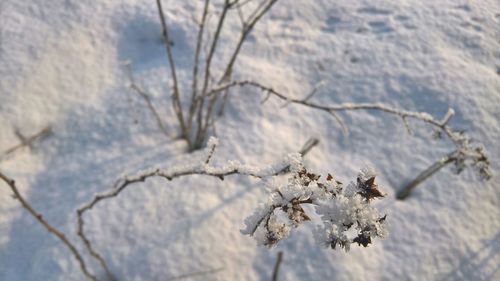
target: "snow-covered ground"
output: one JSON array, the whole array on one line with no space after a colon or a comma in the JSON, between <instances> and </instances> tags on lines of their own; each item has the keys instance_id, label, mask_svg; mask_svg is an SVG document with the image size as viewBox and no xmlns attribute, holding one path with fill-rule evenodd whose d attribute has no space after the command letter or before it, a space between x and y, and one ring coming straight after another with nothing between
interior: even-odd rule
<instances>
[{"instance_id":1,"label":"snow-covered ground","mask_svg":"<svg viewBox=\"0 0 500 281\"><path fill-rule=\"evenodd\" d=\"M191 272L222 269L191 280L269 280L278 250L285 252L279 280L500 280L500 192L498 175L482 183L469 168L457 177L447 167L417 188L406 202L393 199L402 184L452 149L448 142L432 140L430 127L410 121L414 134L409 135L400 119L377 112L341 113L351 132L345 136L331 115L295 105L282 108L283 102L272 98L261 106L262 93L244 87L233 92L225 115L216 122L220 146L214 162L233 159L252 164L270 163L299 148L312 135L322 142L304 158L308 169L320 173L332 172L347 183L367 163L377 169L379 186L388 196L376 205L387 217L389 236L365 248L353 247L349 253L322 248L316 244L310 228L299 230L272 250L257 246L252 238L240 234L244 219L268 196L262 181L242 176L227 177L224 181L207 177L195 176L174 180L154 179L135 185L116 198L98 206L86 215L87 232L119 280L164 280ZM91 199L94 193L108 190L121 175L152 167L166 167L198 157L183 153L184 143L163 136L143 101L130 91L122 62L131 61L136 77L151 94L172 135L178 127L169 99L169 76L155 3L150 0L101 1L43 0L29 1L1 0L0 5L0 152L18 143L15 128L27 136L50 124L55 134L32 149L19 151L0 162L0 170L15 179L28 201L85 252L76 235L76 208ZM451 106L457 112L450 124L486 146L494 173L500 171L500 3L496 0L383 1L355 0L292 1L280 0L256 27L243 49L236 66L236 78L257 80L291 96L304 97L319 81L325 84L313 99L326 105L343 102L382 102L409 110L426 111L440 119ZM47 280L85 280L76 261L60 242L46 232L12 197L7 185L0 183L0 280L12 281ZM163 1L172 34L181 87L188 91L196 32L192 15L199 17L204 1ZM237 13L230 14L214 64L222 67L233 46L240 25ZM100 269L87 254L92 270Z\"/></svg>"}]
</instances>

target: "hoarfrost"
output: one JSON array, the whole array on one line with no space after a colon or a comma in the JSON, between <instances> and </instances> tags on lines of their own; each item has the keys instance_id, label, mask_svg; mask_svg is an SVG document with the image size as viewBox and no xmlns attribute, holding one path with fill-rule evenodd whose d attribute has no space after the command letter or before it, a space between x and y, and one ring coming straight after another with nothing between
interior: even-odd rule
<instances>
[{"instance_id":1,"label":"hoarfrost","mask_svg":"<svg viewBox=\"0 0 500 281\"><path fill-rule=\"evenodd\" d=\"M292 229L300 226L306 221L311 220L310 216L305 212L303 205L309 204L315 206L314 211L321 220L322 225L317 228L314 234L318 243L335 249L338 247L348 251L352 243L356 243L365 247L372 243L372 238L383 238L386 234L385 223L386 215L382 216L372 204L372 199L384 196L377 188L375 181L376 174L372 168L366 168L361 170L355 182L351 182L346 188L329 174L325 181L319 181L320 176L307 171L299 161L293 175L289 177L286 185L272 187L267 204L258 208L245 222L246 226L242 233L252 236L256 239L259 245L274 246L281 240L287 238ZM284 220L277 214L285 214Z\"/></svg>"}]
</instances>

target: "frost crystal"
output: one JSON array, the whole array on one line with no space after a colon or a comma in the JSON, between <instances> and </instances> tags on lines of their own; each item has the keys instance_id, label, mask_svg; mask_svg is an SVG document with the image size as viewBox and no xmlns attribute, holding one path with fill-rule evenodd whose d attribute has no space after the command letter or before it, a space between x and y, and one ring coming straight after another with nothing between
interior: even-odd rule
<instances>
[{"instance_id":1,"label":"frost crystal","mask_svg":"<svg viewBox=\"0 0 500 281\"><path fill-rule=\"evenodd\" d=\"M240 232L254 237L260 245L273 246L283 239L288 237L292 229L300 226L304 222L312 219L306 213L302 205L307 204L315 206L315 212L321 218L322 226L318 227L315 236L318 243L334 249L338 247L348 251L352 243L366 247L372 243L372 239L377 237L382 238L386 235L385 224L386 215L382 216L371 204L372 200L384 196L377 188L375 181L375 172L371 169L362 169L355 182L351 182L345 189L342 183L334 179L329 173L325 181L319 181L320 176L309 172L304 168L301 162L297 162L290 167L294 174L288 179L287 185L273 187L267 203L258 208L252 215L245 220L246 228ZM300 157L295 159L300 161Z\"/></svg>"}]
</instances>

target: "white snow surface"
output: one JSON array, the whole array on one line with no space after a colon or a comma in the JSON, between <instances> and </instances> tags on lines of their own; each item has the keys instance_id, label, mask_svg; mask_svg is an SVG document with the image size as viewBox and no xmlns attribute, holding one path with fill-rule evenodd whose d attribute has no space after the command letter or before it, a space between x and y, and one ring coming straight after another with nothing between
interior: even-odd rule
<instances>
[{"instance_id":1,"label":"white snow surface","mask_svg":"<svg viewBox=\"0 0 500 281\"><path fill-rule=\"evenodd\" d=\"M410 122L414 134L409 135L400 119L382 113L365 111L341 113L351 132L346 136L329 114L292 104L282 108L283 102L272 98L261 106L262 93L250 88L234 89L225 114L216 124L220 144L213 160L216 164L231 160L254 165L270 164L295 151L312 135L322 141L304 158L308 170L325 175L329 172L348 184L366 164L375 168L380 189L388 195L375 206L387 215L388 237L365 248L353 246L349 253L318 247L310 229L293 231L291 236L273 249L257 246L253 238L239 234L245 218L268 197L264 181L244 176L227 176L224 181L206 176L191 176L167 181L159 177L131 186L116 198L98 205L85 215L86 231L119 280L165 280L192 272L221 269L210 274L193 276L189 280L270 280L277 251L284 251L279 280L500 280L500 180L495 174L489 182L480 182L470 168L457 176L447 167L418 187L407 201L395 201L395 194L405 182L453 149L447 141L432 140L430 128L418 122ZM63 231L82 251L93 272L102 273L76 235L76 209L98 193L110 189L117 179L144 169L168 167L200 158L199 153L186 154L184 142L163 136L143 101L128 89L123 61L130 61L142 86L149 91L172 136L176 134L177 124L170 102L170 79L154 1L136 0L41 0L29 1L4 0L0 1L0 152L18 143L15 128L27 136L51 124L55 133L32 149L23 149L0 161L0 170L15 179L23 195L52 224ZM496 0L383 1L343 0L292 1L280 0L256 26L236 63L235 77L254 80L294 97L305 97L319 82L324 84L312 99L323 104L346 102L379 102L414 111L425 111L440 120L451 106L456 112L449 125L465 131L487 148L494 174L500 172L500 3ZM20 207L5 184L0 182L0 281L85 280L77 263L66 248ZM188 97L196 28L192 16L200 17L204 1L163 1L171 31L181 88ZM233 49L240 23L236 12L229 16L213 65L221 69ZM212 9L222 7L217 0Z\"/></svg>"}]
</instances>

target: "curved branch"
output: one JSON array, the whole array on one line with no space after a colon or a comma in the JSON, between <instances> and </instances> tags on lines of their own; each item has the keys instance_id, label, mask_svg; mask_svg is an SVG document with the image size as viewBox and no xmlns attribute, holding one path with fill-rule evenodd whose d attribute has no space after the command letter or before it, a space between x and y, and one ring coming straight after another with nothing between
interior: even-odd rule
<instances>
[{"instance_id":1,"label":"curved branch","mask_svg":"<svg viewBox=\"0 0 500 281\"><path fill-rule=\"evenodd\" d=\"M44 226L47 231L61 241L70 251L77 260L84 275L89 279L95 281L100 281L97 277L88 271L87 267L84 260L81 255L77 249L66 237L62 232L57 229L44 219L42 215L35 210L23 197L18 190L15 184L15 181L7 176L0 172L0 178L9 186L11 190L14 194L14 198L18 200L21 204L23 208L27 210L30 215L37 220L40 224Z\"/></svg>"},{"instance_id":2,"label":"curved branch","mask_svg":"<svg viewBox=\"0 0 500 281\"><path fill-rule=\"evenodd\" d=\"M259 170L247 165L235 164L220 168L210 167L209 164L215 150L217 143L216 141L209 140L209 146L207 149L207 158L196 167L189 166L183 167L175 167L168 170L164 170L156 169L148 172L144 172L132 177L126 177L117 181L112 189L107 192L96 195L92 200L77 209L77 232L90 254L99 262L106 272L109 272L108 267L102 258L93 247L92 243L86 236L84 230L84 222L83 217L84 213L91 210L95 205L104 200L116 197L129 186L134 183L143 182L147 179L153 177L159 177L164 178L170 181L179 177L191 175L204 175L218 178L224 181L224 177L235 174L252 176L259 178L287 173L290 171L291 165L290 161L286 161L278 167L274 165ZM298 153L303 157L315 146L320 142L316 139L309 139Z\"/></svg>"}]
</instances>

